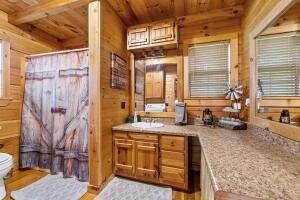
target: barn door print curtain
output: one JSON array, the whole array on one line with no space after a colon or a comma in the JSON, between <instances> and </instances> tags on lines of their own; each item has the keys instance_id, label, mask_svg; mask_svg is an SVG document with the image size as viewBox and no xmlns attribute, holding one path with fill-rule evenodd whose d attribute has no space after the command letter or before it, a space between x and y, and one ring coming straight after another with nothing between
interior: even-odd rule
<instances>
[{"instance_id":1,"label":"barn door print curtain","mask_svg":"<svg viewBox=\"0 0 300 200\"><path fill-rule=\"evenodd\" d=\"M64 177L71 177L76 176L79 181L88 181L88 143L87 139L88 111L88 51L80 51L30 58L28 62L26 70L25 89L22 117L21 152L21 168L41 167L39 168L49 169L52 174L59 172L63 172Z\"/></svg>"}]
</instances>

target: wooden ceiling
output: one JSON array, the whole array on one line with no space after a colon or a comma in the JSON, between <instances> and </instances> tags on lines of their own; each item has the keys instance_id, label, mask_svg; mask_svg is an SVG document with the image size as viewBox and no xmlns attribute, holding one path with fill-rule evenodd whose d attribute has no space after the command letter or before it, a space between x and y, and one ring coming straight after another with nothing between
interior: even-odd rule
<instances>
[{"instance_id":1,"label":"wooden ceiling","mask_svg":"<svg viewBox=\"0 0 300 200\"><path fill-rule=\"evenodd\" d=\"M233 7L239 5L243 5L246 0L112 0L108 1L113 8L123 20L127 25L133 25L141 23L145 23L159 20L167 18L177 17L189 15L197 14L218 9L223 9Z\"/></svg>"},{"instance_id":2,"label":"wooden ceiling","mask_svg":"<svg viewBox=\"0 0 300 200\"><path fill-rule=\"evenodd\" d=\"M90 0L0 0L0 9L9 15L9 22L28 32L29 32L38 38L44 41L55 45L59 48L70 48L86 46L87 45L88 31L88 11L87 6ZM79 44L74 44L72 41L76 42ZM80 38L80 42L78 43L78 38Z\"/></svg>"},{"instance_id":3,"label":"wooden ceiling","mask_svg":"<svg viewBox=\"0 0 300 200\"><path fill-rule=\"evenodd\" d=\"M88 25L88 13L87 6L92 0L0 0L0 9L8 14L9 22L34 35L40 39L58 46L58 48L77 48L87 45ZM207 18L203 15L206 19L210 17L209 12L219 10L227 10L228 16L224 17L231 17L235 10L239 10L246 0L108 0L108 2L122 19L126 25L134 25L169 18L198 14L208 12ZM185 18L188 21L192 18Z\"/></svg>"}]
</instances>

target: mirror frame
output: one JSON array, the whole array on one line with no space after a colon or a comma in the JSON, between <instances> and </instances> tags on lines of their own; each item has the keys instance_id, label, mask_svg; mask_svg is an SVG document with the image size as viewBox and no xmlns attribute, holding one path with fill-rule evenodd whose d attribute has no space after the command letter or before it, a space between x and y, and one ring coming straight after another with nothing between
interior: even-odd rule
<instances>
[{"instance_id":1,"label":"mirror frame","mask_svg":"<svg viewBox=\"0 0 300 200\"><path fill-rule=\"evenodd\" d=\"M161 58L157 58L145 60L145 67L147 62L148 66L150 64L154 65L157 64L176 64L177 66L177 98L179 102L183 101L183 57L181 56L168 56ZM131 76L130 83L130 113L133 115L135 112L135 63L134 54L130 54L130 78ZM175 118L175 112L152 112L138 111L138 114L143 117L149 117L168 118Z\"/></svg>"},{"instance_id":2,"label":"mirror frame","mask_svg":"<svg viewBox=\"0 0 300 200\"><path fill-rule=\"evenodd\" d=\"M280 0L277 4L255 27L249 34L249 70L250 80L249 84L250 92L250 123L258 126L275 133L288 138L300 142L300 127L293 126L274 121L269 120L260 118L256 116L256 93L257 89L256 64L256 53L255 48L256 50L256 44L255 39L280 17L290 8L298 1L296 0Z\"/></svg>"}]
</instances>

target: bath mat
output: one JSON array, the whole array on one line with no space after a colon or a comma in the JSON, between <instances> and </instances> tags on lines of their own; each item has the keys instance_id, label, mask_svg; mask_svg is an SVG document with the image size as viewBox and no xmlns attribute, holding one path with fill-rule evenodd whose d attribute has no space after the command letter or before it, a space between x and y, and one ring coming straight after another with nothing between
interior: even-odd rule
<instances>
[{"instance_id":1,"label":"bath mat","mask_svg":"<svg viewBox=\"0 0 300 200\"><path fill-rule=\"evenodd\" d=\"M111 180L111 181L102 191L95 199L96 200L172 200L172 189L169 187L162 187L138 182L116 177Z\"/></svg>"},{"instance_id":2,"label":"bath mat","mask_svg":"<svg viewBox=\"0 0 300 200\"><path fill-rule=\"evenodd\" d=\"M87 191L88 182L80 182L73 178L63 178L61 174L58 175L48 175L37 181L19 190L11 192L11 197L16 200L63 200L75 200L80 199Z\"/></svg>"}]
</instances>

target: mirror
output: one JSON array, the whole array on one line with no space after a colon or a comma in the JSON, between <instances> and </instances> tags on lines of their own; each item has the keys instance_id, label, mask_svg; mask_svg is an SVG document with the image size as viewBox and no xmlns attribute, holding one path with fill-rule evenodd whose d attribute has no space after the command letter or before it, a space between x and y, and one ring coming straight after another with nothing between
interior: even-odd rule
<instances>
[{"instance_id":1,"label":"mirror","mask_svg":"<svg viewBox=\"0 0 300 200\"><path fill-rule=\"evenodd\" d=\"M256 116L262 118L295 126L300 126L300 15L299 11L300 7L300 1L299 1L278 19L275 23L270 26L255 39L256 47L256 97Z\"/></svg>"},{"instance_id":2,"label":"mirror","mask_svg":"<svg viewBox=\"0 0 300 200\"><path fill-rule=\"evenodd\" d=\"M175 101L178 100L178 77L177 62L172 62L171 59L166 58L164 59L156 59L151 59L135 60L135 89L135 111L142 112L140 111L151 112L175 112Z\"/></svg>"}]
</instances>

